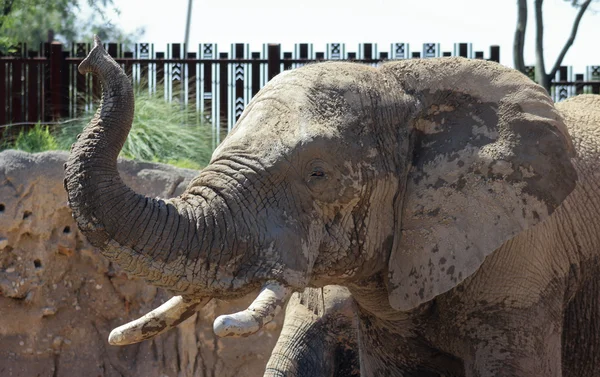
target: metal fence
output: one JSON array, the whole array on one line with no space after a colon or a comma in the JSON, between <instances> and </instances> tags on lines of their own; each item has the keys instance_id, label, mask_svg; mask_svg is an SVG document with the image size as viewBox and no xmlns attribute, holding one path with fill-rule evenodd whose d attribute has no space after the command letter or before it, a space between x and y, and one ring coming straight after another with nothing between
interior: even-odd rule
<instances>
[{"instance_id":1,"label":"metal fence","mask_svg":"<svg viewBox=\"0 0 600 377\"><path fill-rule=\"evenodd\" d=\"M349 60L375 65L385 60L457 56L500 61L500 46L491 46L486 57L483 51L474 51L470 43L456 43L450 51L441 50L439 43L426 43L412 52L408 43L394 43L383 47L370 43L360 44L355 52L348 52L344 43L328 43L322 52L315 51L312 44L295 44L293 51L283 52L279 44L265 44L260 52L250 52L248 44L232 44L227 52L219 52L216 44L204 43L197 46L197 50L184 52L184 45L175 43L167 45L166 53L157 51L152 43L137 43L129 50L121 45L109 43L104 46L140 88L164 97L168 101L174 101L197 108L198 120L203 119L211 124L216 133L217 141L232 128L248 102L268 80L283 70L291 69L311 62L327 60ZM0 125L41 122L78 117L91 110L95 101L100 97L100 86L97 79L79 74L76 67L92 48L90 43L74 43L67 49L62 43L43 44L38 51L30 51L22 44L9 56L0 56ZM573 75L569 67L561 67L551 93L557 101L576 94L587 92L600 93L600 66L590 66L585 73Z\"/></svg>"}]
</instances>

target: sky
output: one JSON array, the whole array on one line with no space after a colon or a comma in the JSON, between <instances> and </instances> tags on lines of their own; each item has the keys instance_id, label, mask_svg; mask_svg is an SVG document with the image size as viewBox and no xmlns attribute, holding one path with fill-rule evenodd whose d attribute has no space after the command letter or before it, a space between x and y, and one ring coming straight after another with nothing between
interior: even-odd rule
<instances>
[{"instance_id":1,"label":"sky","mask_svg":"<svg viewBox=\"0 0 600 377\"><path fill-rule=\"evenodd\" d=\"M347 51L357 52L359 42L379 43L379 51L389 51L391 42L409 42L411 51L420 51L424 42L440 42L443 51L452 51L454 43L471 42L474 50L482 50L488 58L490 45L501 45L501 63L512 67L512 45L516 23L516 0L452 0L395 1L377 0L358 1L354 0L193 0L190 37L190 45L196 46L200 43L218 43L220 52L229 52L231 43L249 43L251 51L261 51L262 43L281 43L284 51L293 51L293 43L313 43L314 51L324 51L327 42L345 42ZM112 22L128 30L145 27L144 41L155 43L156 51L165 51L167 43L183 42L184 38L188 0L146 0L142 3L138 0L114 0L121 14L112 18ZM583 73L587 65L600 65L600 1L593 3L581 22L578 36L562 64L573 66L575 73ZM545 0L544 5L546 67L550 69L569 35L577 11L566 0ZM530 0L529 20L526 38L526 64L533 65L535 61L534 38L535 25L533 4Z\"/></svg>"}]
</instances>

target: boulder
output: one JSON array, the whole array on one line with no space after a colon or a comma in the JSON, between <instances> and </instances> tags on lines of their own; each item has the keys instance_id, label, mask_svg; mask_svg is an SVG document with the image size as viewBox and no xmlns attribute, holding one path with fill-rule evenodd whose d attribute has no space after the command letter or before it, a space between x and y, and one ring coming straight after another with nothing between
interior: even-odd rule
<instances>
[{"instance_id":1,"label":"boulder","mask_svg":"<svg viewBox=\"0 0 600 377\"><path fill-rule=\"evenodd\" d=\"M47 152L35 154L9 150L0 152L0 376L45 377L111 377L115 376L198 377L261 376L278 336L283 319L281 314L263 330L248 338L217 338L212 332L212 322L217 315L238 311L248 306L257 293L232 302L213 301L177 328L148 341L124 347L108 345L107 338L111 329L145 314L170 298L169 292L153 287L141 280L128 278L118 267L108 262L79 232L71 215L63 185L63 165L69 155L65 152ZM119 167L123 180L136 191L151 196L170 197L181 193L197 172L161 164L120 160Z\"/></svg>"}]
</instances>

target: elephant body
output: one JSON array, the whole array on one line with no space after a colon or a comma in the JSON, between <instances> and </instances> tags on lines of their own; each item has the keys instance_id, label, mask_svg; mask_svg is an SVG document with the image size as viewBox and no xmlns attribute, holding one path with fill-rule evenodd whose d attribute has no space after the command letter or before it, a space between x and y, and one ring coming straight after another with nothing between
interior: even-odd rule
<instances>
[{"instance_id":1,"label":"elephant body","mask_svg":"<svg viewBox=\"0 0 600 377\"><path fill-rule=\"evenodd\" d=\"M75 143L65 167L65 186L77 225L92 244L128 272L177 295L150 314L112 331L109 342L122 345L145 340L182 322L212 298L230 300L260 288L259 295L247 310L218 317L213 326L218 336L246 336L258 331L280 311L294 292L334 285L346 286L356 303L356 337L352 336L353 311L346 306L347 292L324 290L304 297L305 309L288 310L305 346L277 348L267 373L278 376L278 368L293 368L297 374L354 374L352 346L347 350L340 339L358 343L361 376L560 376L563 315L570 296L576 296L593 270L594 256L582 254L580 246L593 223L593 205L578 203L545 223L576 186L579 165L573 163L574 148L562 118L544 89L516 71L488 61L451 58L389 62L378 67L342 62L309 65L283 73L272 79L248 104L234 129L214 152L210 162L179 197L164 200L140 195L121 182L115 162L133 119L133 92L129 78L96 39L93 49L78 70L97 74L103 86L103 105ZM576 145L595 159L595 142L575 136ZM339 328L334 338L318 338L318 326ZM350 361L347 369L320 361L333 358ZM581 181L580 187L592 192L594 184ZM569 332L581 332L581 324L569 325ZM568 238L567 227L576 229L577 237ZM298 359L300 352L314 344L314 349ZM587 211L575 221L570 214ZM583 311L579 302L571 311Z\"/></svg>"},{"instance_id":2,"label":"elephant body","mask_svg":"<svg viewBox=\"0 0 600 377\"><path fill-rule=\"evenodd\" d=\"M477 370L487 370L486 376L600 376L600 333L597 329L600 318L600 222L597 217L600 211L600 96L582 95L556 105L565 119L577 153L573 161L579 176L578 185L549 219L519 234L488 256L477 272L456 287L411 311L398 313L388 307L383 279L379 278L349 286L350 292L331 298L315 289L299 295L320 294L323 300L345 300L347 307L357 300L353 307L358 320L348 315L344 316L346 328L352 328L360 342L354 345L360 350L360 365L364 376L477 376ZM289 313L298 312L307 300L297 297L290 302L283 331L276 349L300 349L298 328L314 327L309 316L299 320ZM284 376L331 376L331 374L299 373L286 369ZM339 325L325 327L323 337L334 338ZM296 359L302 359L304 353L296 351ZM283 356L273 353L272 360ZM502 357L517 354L519 358ZM311 344L306 349L315 349Z\"/></svg>"}]
</instances>

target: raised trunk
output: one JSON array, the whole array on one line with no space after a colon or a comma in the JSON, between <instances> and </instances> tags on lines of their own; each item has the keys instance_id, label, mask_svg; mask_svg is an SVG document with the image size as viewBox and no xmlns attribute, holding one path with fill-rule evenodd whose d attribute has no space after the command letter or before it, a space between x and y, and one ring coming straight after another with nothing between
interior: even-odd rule
<instances>
[{"instance_id":1,"label":"raised trunk","mask_svg":"<svg viewBox=\"0 0 600 377\"><path fill-rule=\"evenodd\" d=\"M130 80L116 62L112 60L96 38L96 46L79 67L81 73L92 72L99 76L103 88L102 103L95 115L73 146L69 159L65 166L66 175L65 182L69 203L79 227L91 243L102 250L103 254L133 275L142 277L156 285L165 286L176 292L190 293L190 282L186 279L187 267L180 256L187 255L191 249L199 252L201 239L197 236L199 224L204 225L205 221L199 218L202 214L201 198L194 198L194 208L183 199L167 200L148 198L133 191L122 182L117 169L117 158L129 132L133 118L134 104L133 90ZM211 235L205 232L200 229L200 234Z\"/></svg>"}]
</instances>

